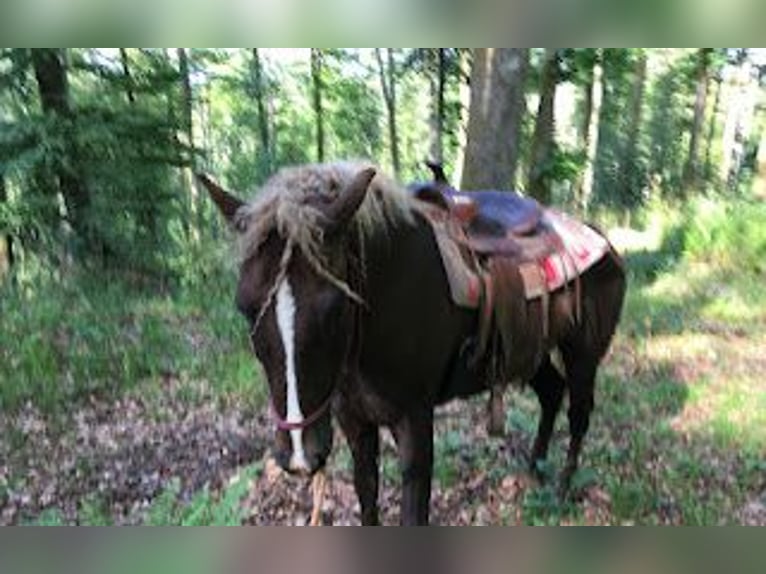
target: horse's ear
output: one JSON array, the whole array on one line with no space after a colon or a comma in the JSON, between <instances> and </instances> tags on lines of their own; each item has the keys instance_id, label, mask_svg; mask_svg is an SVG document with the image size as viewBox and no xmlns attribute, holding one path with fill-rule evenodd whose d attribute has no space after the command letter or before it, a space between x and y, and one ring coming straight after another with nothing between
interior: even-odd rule
<instances>
[{"instance_id":1,"label":"horse's ear","mask_svg":"<svg viewBox=\"0 0 766 574\"><path fill-rule=\"evenodd\" d=\"M370 184L376 173L376 169L371 167L362 170L355 176L345 189L341 191L337 198L325 210L328 222L328 229L331 231L338 230L348 223L359 208L365 197Z\"/></svg>"},{"instance_id":2,"label":"horse's ear","mask_svg":"<svg viewBox=\"0 0 766 574\"><path fill-rule=\"evenodd\" d=\"M199 182L203 184L212 199L229 224L233 224L234 217L236 213L245 203L224 189L215 182L206 174L199 172L196 176Z\"/></svg>"}]
</instances>

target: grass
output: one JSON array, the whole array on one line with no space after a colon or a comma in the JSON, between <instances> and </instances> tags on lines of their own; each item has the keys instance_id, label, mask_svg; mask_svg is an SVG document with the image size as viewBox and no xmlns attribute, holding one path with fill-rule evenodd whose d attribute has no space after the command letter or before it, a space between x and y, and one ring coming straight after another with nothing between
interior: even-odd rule
<instances>
[{"instance_id":1,"label":"grass","mask_svg":"<svg viewBox=\"0 0 766 574\"><path fill-rule=\"evenodd\" d=\"M115 277L97 278L77 275L63 279L41 277L33 289L16 288L6 284L3 288L1 306L3 327L0 334L0 410L14 410L29 400L46 413L54 414L90 397L112 398L143 385L151 394L155 381L162 376L208 380L221 397L238 396L258 405L263 398L264 386L250 352L243 321L229 300L221 301L220 294L233 293L233 285L222 285L215 295L193 289L174 296L161 292L137 291Z\"/></svg>"}]
</instances>

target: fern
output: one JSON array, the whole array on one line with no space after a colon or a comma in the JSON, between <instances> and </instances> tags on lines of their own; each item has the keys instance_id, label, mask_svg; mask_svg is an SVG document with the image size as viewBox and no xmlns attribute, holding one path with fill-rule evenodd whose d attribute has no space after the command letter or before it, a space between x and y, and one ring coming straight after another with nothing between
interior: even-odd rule
<instances>
[{"instance_id":1,"label":"fern","mask_svg":"<svg viewBox=\"0 0 766 574\"><path fill-rule=\"evenodd\" d=\"M251 480L259 475L263 466L259 463L241 470L240 474L237 480L225 488L217 499L212 496L207 485L193 496L187 504L179 504L180 482L176 477L169 485L155 500L151 506L148 513L147 524L155 526L170 525L197 526L209 526L240 525L246 517L246 513L241 504L249 489Z\"/></svg>"}]
</instances>

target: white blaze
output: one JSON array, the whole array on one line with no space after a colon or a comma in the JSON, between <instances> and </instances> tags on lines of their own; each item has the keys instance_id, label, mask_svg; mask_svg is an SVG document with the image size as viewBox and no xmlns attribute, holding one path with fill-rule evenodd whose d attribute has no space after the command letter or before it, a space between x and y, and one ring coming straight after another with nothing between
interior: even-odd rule
<instances>
[{"instance_id":1,"label":"white blaze","mask_svg":"<svg viewBox=\"0 0 766 574\"><path fill-rule=\"evenodd\" d=\"M295 318L296 306L291 287L286 277L277 292L276 301L276 311L277 323L283 345L285 357L285 373L287 388L287 409L286 420L291 423L299 423L305 420L300 408L298 392L298 384L295 366ZM290 462L290 468L294 470L308 470L308 464L306 460L302 442L302 429L289 430L293 450Z\"/></svg>"}]
</instances>

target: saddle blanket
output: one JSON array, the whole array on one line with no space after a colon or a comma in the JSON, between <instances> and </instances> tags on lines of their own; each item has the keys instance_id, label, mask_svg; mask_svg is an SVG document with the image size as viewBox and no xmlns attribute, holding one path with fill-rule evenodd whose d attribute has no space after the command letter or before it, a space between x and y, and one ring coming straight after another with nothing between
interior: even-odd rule
<instances>
[{"instance_id":1,"label":"saddle blanket","mask_svg":"<svg viewBox=\"0 0 766 574\"><path fill-rule=\"evenodd\" d=\"M569 281L582 274L600 260L609 251L609 243L604 237L587 225L556 210L547 208L542 219L551 226L560 243L555 252L543 258L540 264L545 276L548 292L554 291Z\"/></svg>"},{"instance_id":2,"label":"saddle blanket","mask_svg":"<svg viewBox=\"0 0 766 574\"><path fill-rule=\"evenodd\" d=\"M534 261L524 260L519 262L519 269L524 283L525 297L530 300L554 291L585 272L605 255L609 249L609 243L604 237L585 224L556 210L547 208L542 215L542 224L553 231L543 240L551 243L546 255ZM460 306L470 308L479 308L483 289L482 271L474 258L466 256L465 249L461 247L450 229L451 223L449 218L436 216L434 210L429 210L429 220L433 228L445 268L453 301Z\"/></svg>"}]
</instances>

